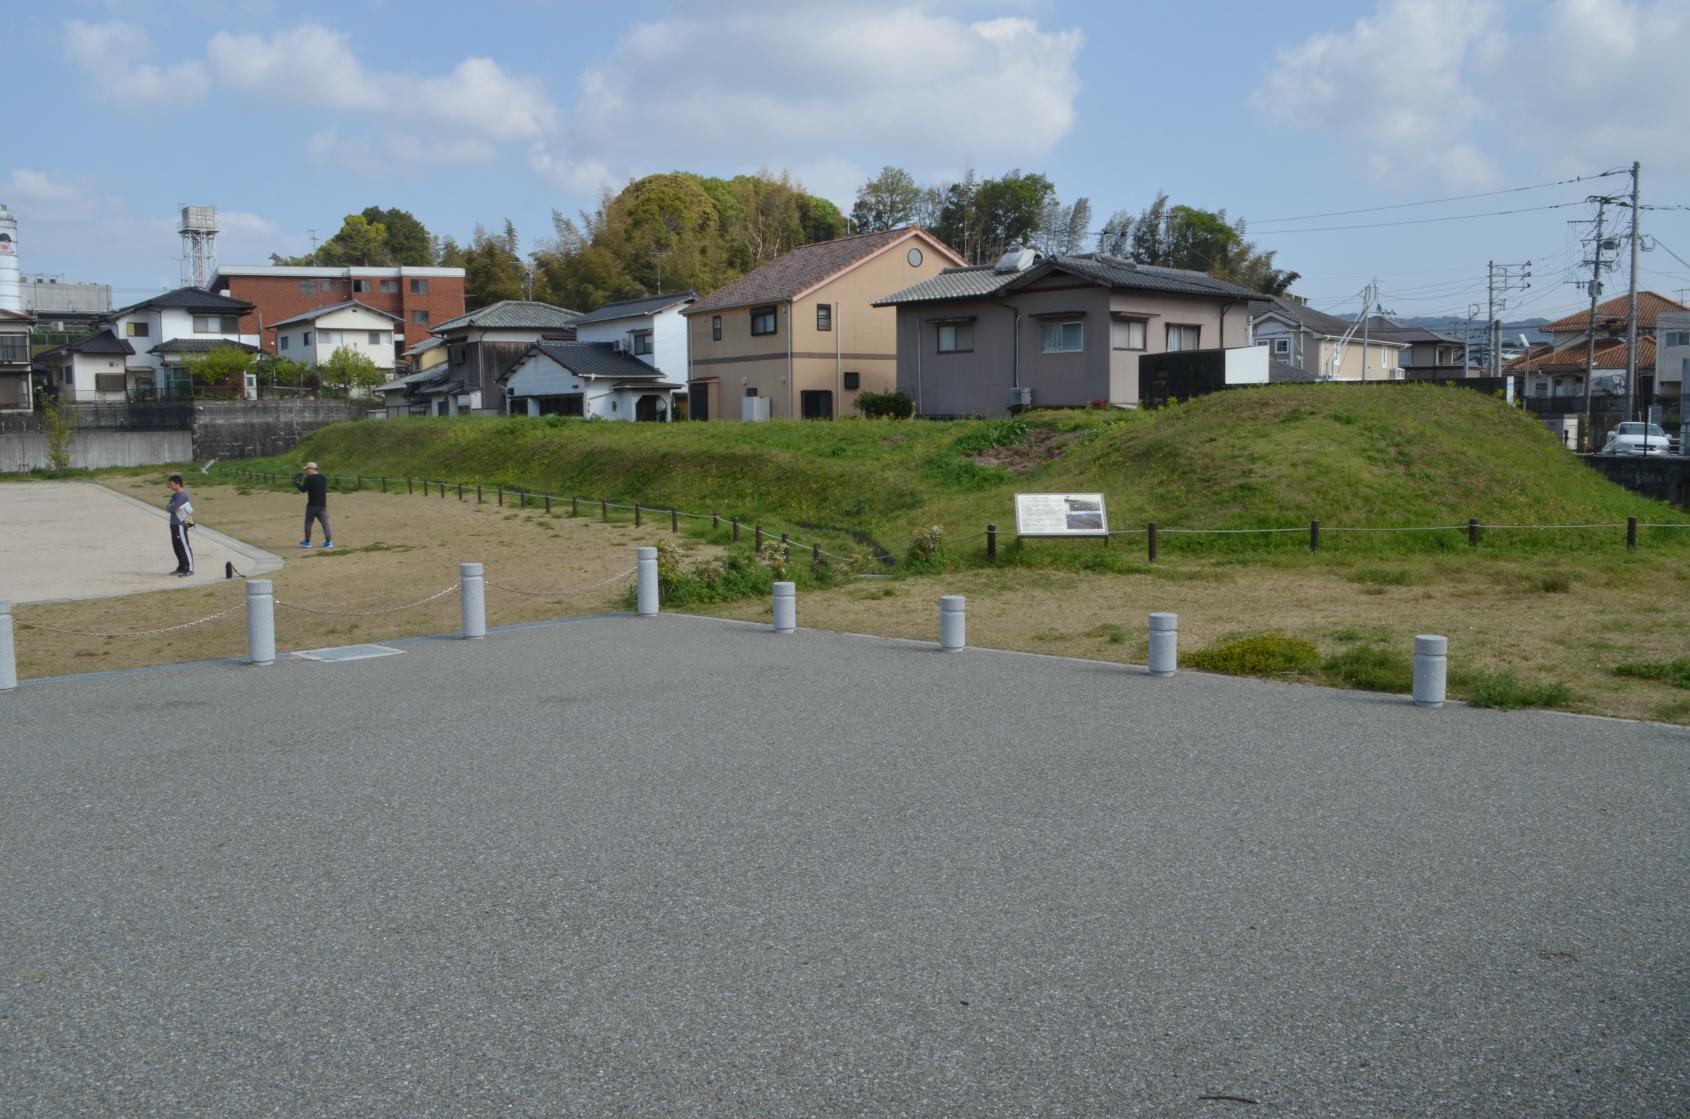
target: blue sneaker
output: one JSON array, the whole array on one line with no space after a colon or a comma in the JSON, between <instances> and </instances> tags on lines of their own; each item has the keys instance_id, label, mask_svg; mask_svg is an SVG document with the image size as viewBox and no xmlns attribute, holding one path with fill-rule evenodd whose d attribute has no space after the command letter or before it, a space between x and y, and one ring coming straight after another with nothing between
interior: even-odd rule
<instances>
[{"instance_id":1,"label":"blue sneaker","mask_svg":"<svg viewBox=\"0 0 1690 1119\"><path fill-rule=\"evenodd\" d=\"M327 541L321 546L325 550L332 549L334 546L331 541Z\"/></svg>"},{"instance_id":2,"label":"blue sneaker","mask_svg":"<svg viewBox=\"0 0 1690 1119\"><path fill-rule=\"evenodd\" d=\"M309 548L314 547L310 540L303 540L299 542L299 546L305 548Z\"/></svg>"}]
</instances>

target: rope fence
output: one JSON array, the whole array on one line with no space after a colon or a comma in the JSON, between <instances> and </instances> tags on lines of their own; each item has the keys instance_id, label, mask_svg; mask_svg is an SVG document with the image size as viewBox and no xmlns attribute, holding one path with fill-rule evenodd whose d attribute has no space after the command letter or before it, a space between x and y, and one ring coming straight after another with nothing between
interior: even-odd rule
<instances>
[{"instance_id":1,"label":"rope fence","mask_svg":"<svg viewBox=\"0 0 1690 1119\"><path fill-rule=\"evenodd\" d=\"M527 590L496 583L488 579L484 584L489 588L526 597L541 599L550 599L571 597L616 584L626 580L635 574L635 569L631 568L609 578L592 584L567 590L555 591L539 591Z\"/></svg>"},{"instance_id":2,"label":"rope fence","mask_svg":"<svg viewBox=\"0 0 1690 1119\"><path fill-rule=\"evenodd\" d=\"M333 611L314 608L277 599L275 605L284 609L314 615L332 617L367 617L391 614L426 605L458 590L461 584L455 583L437 592L406 604L387 608L359 611Z\"/></svg>"},{"instance_id":3,"label":"rope fence","mask_svg":"<svg viewBox=\"0 0 1690 1119\"><path fill-rule=\"evenodd\" d=\"M103 632L56 627L40 623L17 620L15 624L20 628L37 630L65 635L101 638L111 638L153 636L185 630L210 623L241 609L242 604L238 603L213 614L175 625L144 630Z\"/></svg>"}]
</instances>

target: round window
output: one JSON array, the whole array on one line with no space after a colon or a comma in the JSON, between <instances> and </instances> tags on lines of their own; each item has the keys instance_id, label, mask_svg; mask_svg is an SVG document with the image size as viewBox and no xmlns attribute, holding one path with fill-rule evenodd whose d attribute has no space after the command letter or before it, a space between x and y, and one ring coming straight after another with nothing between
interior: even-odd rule
<instances>
[{"instance_id":1,"label":"round window","mask_svg":"<svg viewBox=\"0 0 1690 1119\"><path fill-rule=\"evenodd\" d=\"M907 254L907 259L910 266L915 267L919 267L922 263L923 259L923 255L921 251L918 247L911 247Z\"/></svg>"}]
</instances>

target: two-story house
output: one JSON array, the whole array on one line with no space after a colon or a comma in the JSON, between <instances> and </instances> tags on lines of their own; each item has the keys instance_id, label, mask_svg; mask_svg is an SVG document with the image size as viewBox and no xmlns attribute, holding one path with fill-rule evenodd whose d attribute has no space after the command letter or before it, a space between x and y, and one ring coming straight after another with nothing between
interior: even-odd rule
<instances>
[{"instance_id":1,"label":"two-story house","mask_svg":"<svg viewBox=\"0 0 1690 1119\"><path fill-rule=\"evenodd\" d=\"M446 361L429 371L435 375L410 387L407 394L430 401L430 415L456 415L468 413L502 414L506 411L501 380L537 341L575 341L575 322L582 313L540 302L507 299L436 325L433 332L445 342Z\"/></svg>"},{"instance_id":2,"label":"two-story house","mask_svg":"<svg viewBox=\"0 0 1690 1119\"><path fill-rule=\"evenodd\" d=\"M33 408L31 342L32 316L21 311L0 308L0 412L30 412Z\"/></svg>"},{"instance_id":3,"label":"two-story house","mask_svg":"<svg viewBox=\"0 0 1690 1119\"><path fill-rule=\"evenodd\" d=\"M397 354L428 339L435 326L462 315L465 309L465 269L455 267L305 266L220 265L209 290L251 303L252 310L242 317L241 332L263 338L264 347L272 353L278 341L270 327L318 308L353 301L395 317L400 324L394 331ZM391 359L382 366L392 368Z\"/></svg>"},{"instance_id":4,"label":"two-story house","mask_svg":"<svg viewBox=\"0 0 1690 1119\"><path fill-rule=\"evenodd\" d=\"M663 383L685 395L688 375L688 335L683 310L697 301L695 292L688 291L649 296L609 303L575 320L576 339L584 343L606 343L630 355L661 374Z\"/></svg>"},{"instance_id":5,"label":"two-story house","mask_svg":"<svg viewBox=\"0 0 1690 1119\"><path fill-rule=\"evenodd\" d=\"M129 364L137 352L129 341L118 337L108 327L93 335L46 350L37 355L37 362L42 366L47 386L63 401L121 403L130 398Z\"/></svg>"},{"instance_id":6,"label":"two-story house","mask_svg":"<svg viewBox=\"0 0 1690 1119\"><path fill-rule=\"evenodd\" d=\"M194 359L222 346L235 346L252 353L260 352L258 335L241 333L241 321L252 309L251 304L194 287L185 287L135 303L115 313L109 323L115 336L128 342L136 352L126 371L130 399L169 399L193 397L189 367Z\"/></svg>"},{"instance_id":7,"label":"two-story house","mask_svg":"<svg viewBox=\"0 0 1690 1119\"><path fill-rule=\"evenodd\" d=\"M1605 411L1610 400L1626 396L1630 302L1628 293L1597 304L1594 319L1594 361L1591 360L1592 318L1589 307L1539 328L1550 337L1550 342L1505 365L1505 372L1524 377L1523 394L1534 410L1544 414L1582 412L1586 369L1592 369L1592 396L1596 411ZM1656 333L1661 316L1689 312L1690 307L1650 291L1637 292L1638 348L1636 367L1638 379L1637 396L1640 401L1651 401L1656 375Z\"/></svg>"},{"instance_id":8,"label":"two-story house","mask_svg":"<svg viewBox=\"0 0 1690 1119\"><path fill-rule=\"evenodd\" d=\"M395 334L403 326L398 316L366 305L355 299L307 311L274 324L270 329L275 332L274 352L311 368L326 362L337 350L344 348L368 358L383 372L391 373L395 367Z\"/></svg>"},{"instance_id":9,"label":"two-story house","mask_svg":"<svg viewBox=\"0 0 1690 1119\"><path fill-rule=\"evenodd\" d=\"M897 316L897 388L916 401L918 414L935 417L1002 415L1023 407L1083 407L1099 401L1127 407L1140 401L1139 358L1165 352L1250 346L1249 302L1257 293L1199 272L1143 265L1103 254L1079 254L1040 258L1031 249L1013 250L994 265L957 267L881 298L876 305L895 309Z\"/></svg>"},{"instance_id":10,"label":"two-story house","mask_svg":"<svg viewBox=\"0 0 1690 1119\"><path fill-rule=\"evenodd\" d=\"M1404 343L1407 348L1399 357L1403 378L1409 380L1463 378L1478 374L1468 366L1467 347L1462 340L1425 327L1403 324L1387 317L1378 315L1370 317L1364 337Z\"/></svg>"},{"instance_id":11,"label":"two-story house","mask_svg":"<svg viewBox=\"0 0 1690 1119\"><path fill-rule=\"evenodd\" d=\"M688 409L692 419L830 418L849 411L860 391L891 392L897 381L897 314L892 308L874 305L880 296L966 263L933 235L913 226L806 245L793 250L686 307L689 357Z\"/></svg>"},{"instance_id":12,"label":"two-story house","mask_svg":"<svg viewBox=\"0 0 1690 1119\"><path fill-rule=\"evenodd\" d=\"M1256 343L1268 345L1271 359L1326 381L1403 380L1403 368L1412 344L1397 336L1400 327L1381 338L1357 323L1321 312L1295 300L1253 295L1252 330Z\"/></svg>"},{"instance_id":13,"label":"two-story house","mask_svg":"<svg viewBox=\"0 0 1690 1119\"><path fill-rule=\"evenodd\" d=\"M1690 434L1690 410L1685 407L1687 390L1690 386L1690 312L1663 311L1658 314L1656 336L1656 397L1662 408L1663 422L1673 429L1681 429L1680 447L1690 446L1682 436Z\"/></svg>"}]
</instances>

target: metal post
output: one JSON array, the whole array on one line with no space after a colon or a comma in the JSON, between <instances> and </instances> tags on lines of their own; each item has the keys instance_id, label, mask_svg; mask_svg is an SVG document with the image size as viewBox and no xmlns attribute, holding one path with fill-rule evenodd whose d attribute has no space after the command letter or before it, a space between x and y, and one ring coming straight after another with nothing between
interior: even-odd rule
<instances>
[{"instance_id":1,"label":"metal post","mask_svg":"<svg viewBox=\"0 0 1690 1119\"><path fill-rule=\"evenodd\" d=\"M1628 550L1635 550L1637 539L1637 519L1634 515L1627 519L1626 545Z\"/></svg>"},{"instance_id":2,"label":"metal post","mask_svg":"<svg viewBox=\"0 0 1690 1119\"><path fill-rule=\"evenodd\" d=\"M1318 552L1320 545L1320 522L1317 520L1312 520L1310 524L1310 546L1311 552Z\"/></svg>"},{"instance_id":3,"label":"metal post","mask_svg":"<svg viewBox=\"0 0 1690 1119\"><path fill-rule=\"evenodd\" d=\"M656 547L638 547L636 551L637 595L637 609L639 617L655 617L659 611L658 552Z\"/></svg>"},{"instance_id":4,"label":"metal post","mask_svg":"<svg viewBox=\"0 0 1690 1119\"><path fill-rule=\"evenodd\" d=\"M774 632L778 634L792 634L796 629L795 609L795 583L788 581L778 581L773 584L772 612Z\"/></svg>"},{"instance_id":5,"label":"metal post","mask_svg":"<svg viewBox=\"0 0 1690 1119\"><path fill-rule=\"evenodd\" d=\"M467 639L480 639L486 636L485 609L485 584L482 563L460 563L461 612L462 616L462 638Z\"/></svg>"},{"instance_id":6,"label":"metal post","mask_svg":"<svg viewBox=\"0 0 1690 1119\"><path fill-rule=\"evenodd\" d=\"M1468 540L1470 547L1477 547L1479 542L1479 522L1477 518L1469 518L1468 525Z\"/></svg>"},{"instance_id":7,"label":"metal post","mask_svg":"<svg viewBox=\"0 0 1690 1119\"><path fill-rule=\"evenodd\" d=\"M941 652L951 652L960 651L966 647L966 598L962 595L944 595L940 600L939 645Z\"/></svg>"},{"instance_id":8,"label":"metal post","mask_svg":"<svg viewBox=\"0 0 1690 1119\"><path fill-rule=\"evenodd\" d=\"M1149 562L1155 562L1158 554L1158 527L1156 522L1149 522L1147 528L1147 554Z\"/></svg>"},{"instance_id":9,"label":"metal post","mask_svg":"<svg viewBox=\"0 0 1690 1119\"><path fill-rule=\"evenodd\" d=\"M1148 669L1152 676L1168 676L1175 673L1177 665L1177 632L1178 616L1174 613L1150 613L1149 621Z\"/></svg>"},{"instance_id":10,"label":"metal post","mask_svg":"<svg viewBox=\"0 0 1690 1119\"><path fill-rule=\"evenodd\" d=\"M17 686L14 628L11 612L11 601L0 598L0 691L14 690Z\"/></svg>"},{"instance_id":11,"label":"metal post","mask_svg":"<svg viewBox=\"0 0 1690 1119\"><path fill-rule=\"evenodd\" d=\"M255 665L271 665L275 659L274 597L272 581L267 579L253 579L246 583L247 605L248 663Z\"/></svg>"},{"instance_id":12,"label":"metal post","mask_svg":"<svg viewBox=\"0 0 1690 1119\"><path fill-rule=\"evenodd\" d=\"M995 524L987 524L986 529L986 557L989 562L995 562L997 555L997 529Z\"/></svg>"},{"instance_id":13,"label":"metal post","mask_svg":"<svg viewBox=\"0 0 1690 1119\"><path fill-rule=\"evenodd\" d=\"M1442 707L1446 697L1447 663L1447 637L1437 635L1417 635L1414 640L1413 685L1413 704L1420 707Z\"/></svg>"}]
</instances>

